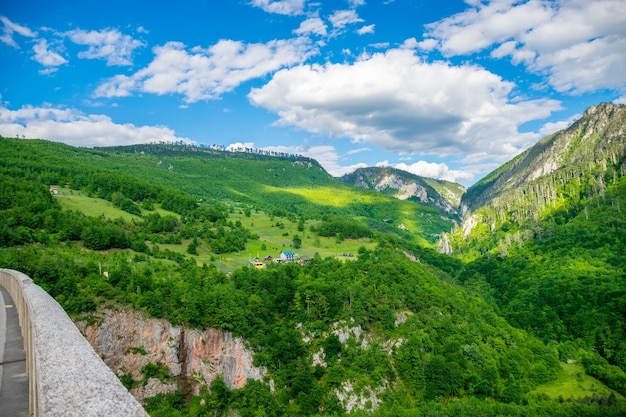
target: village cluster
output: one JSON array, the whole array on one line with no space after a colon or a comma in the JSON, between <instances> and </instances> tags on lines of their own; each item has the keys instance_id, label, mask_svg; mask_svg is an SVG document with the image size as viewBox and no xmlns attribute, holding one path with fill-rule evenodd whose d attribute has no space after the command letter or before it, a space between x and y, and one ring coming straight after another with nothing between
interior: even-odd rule
<instances>
[{"instance_id":1,"label":"village cluster","mask_svg":"<svg viewBox=\"0 0 626 417\"><path fill-rule=\"evenodd\" d=\"M302 265L309 263L311 259L309 256L305 255L300 256L292 250L283 250L278 258L274 258L270 255L265 256L262 261L259 257L257 257L250 259L250 263L257 269L262 269L266 268L266 264L271 262L282 263L298 263Z\"/></svg>"}]
</instances>

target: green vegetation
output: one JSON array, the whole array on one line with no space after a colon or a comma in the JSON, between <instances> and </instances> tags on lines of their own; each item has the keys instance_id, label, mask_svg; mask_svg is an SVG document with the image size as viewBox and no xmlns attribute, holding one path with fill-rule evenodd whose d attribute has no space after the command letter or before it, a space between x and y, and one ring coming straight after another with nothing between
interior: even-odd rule
<instances>
[{"instance_id":1,"label":"green vegetation","mask_svg":"<svg viewBox=\"0 0 626 417\"><path fill-rule=\"evenodd\" d=\"M73 211L79 211L88 216L93 217L103 216L110 219L122 218L126 221L139 220L138 216L126 212L115 206L109 201L94 197L89 197L81 192L76 190L72 190L64 187L56 187L58 191L57 197L61 206L65 209Z\"/></svg>"},{"instance_id":2,"label":"green vegetation","mask_svg":"<svg viewBox=\"0 0 626 417\"><path fill-rule=\"evenodd\" d=\"M602 389L598 386L591 393L589 385L576 385L561 374L561 378L535 392L552 396L567 400L572 395L588 402L612 403L626 393L626 284L624 273L626 269L626 215L622 206L626 198L626 141L623 134L624 107L602 104L567 130L548 137L470 188L463 200L476 209L464 228L457 229L449 238L456 256L467 263L455 279L470 290L494 302L509 323L557 347L561 361L574 360L584 368L584 374L579 373L578 379L581 384L593 377L602 382ZM562 161L548 174L535 177L551 161ZM614 391L605 391L604 384Z\"/></svg>"},{"instance_id":3,"label":"green vegetation","mask_svg":"<svg viewBox=\"0 0 626 417\"><path fill-rule=\"evenodd\" d=\"M626 379L625 311L626 219L619 202L626 201L626 178L607 179L621 168L618 162L602 177L605 185L601 199L586 200L587 191L598 184L580 185L578 200L560 195L560 203L541 208L528 224L498 212L495 230L480 221L467 238L459 232L451 236L456 257L439 254L433 249L436 236L449 229L450 222L435 209L350 187L329 177L315 162L300 157L242 154L178 145L144 145L123 148L88 150L42 141L0 140L0 266L24 271L59 301L69 314L79 316L104 308L127 306L187 327L225 329L242 338L255 351L254 364L268 368L268 381L249 381L243 389L229 390L220 377L201 389L199 396L187 398L179 391L147 399L146 408L152 416L242 415L247 416L345 415L351 396L358 405L351 415L398 416L506 415L623 416ZM142 381L135 381L130 373L119 376L126 387L138 387L150 378L175 379L163 363L150 363L142 369ZM253 267L249 261L289 249L308 257L304 263L267 263L265 270ZM489 221L496 210L488 206L478 214ZM127 353L144 355L143 347L133 347ZM578 365L562 364L572 358Z\"/></svg>"},{"instance_id":4,"label":"green vegetation","mask_svg":"<svg viewBox=\"0 0 626 417\"><path fill-rule=\"evenodd\" d=\"M540 395L544 394L553 399L565 399L569 401L580 400L585 400L589 401L594 398L600 401L611 401L624 400L624 396L620 394L616 394L595 378L588 376L582 366L575 364L561 364L562 370L558 373L558 378L535 389L532 393ZM609 400L612 395L614 398Z\"/></svg>"},{"instance_id":5,"label":"green vegetation","mask_svg":"<svg viewBox=\"0 0 626 417\"><path fill-rule=\"evenodd\" d=\"M458 276L458 282L476 289L494 301L511 324L524 329L545 341L559 343L562 354L583 364L588 374L599 379L618 392L626 395L626 318L626 282L623 277L626 264L626 214L621 207L621 202L626 200L626 179L624 175L624 148L618 154L612 141L614 155L607 160L604 148L595 159L596 163L584 162L566 167L498 197L497 202L478 210L475 214L476 225L467 239L459 229L451 238L459 257L471 261ZM576 154L574 150L568 148L568 154ZM499 205L504 201L508 202L503 208Z\"/></svg>"},{"instance_id":6,"label":"green vegetation","mask_svg":"<svg viewBox=\"0 0 626 417\"><path fill-rule=\"evenodd\" d=\"M162 381L169 377L169 368L164 364L159 362L155 363L150 362L142 367L141 372L144 377L144 384L148 382L146 381L151 378L156 378Z\"/></svg>"}]
</instances>

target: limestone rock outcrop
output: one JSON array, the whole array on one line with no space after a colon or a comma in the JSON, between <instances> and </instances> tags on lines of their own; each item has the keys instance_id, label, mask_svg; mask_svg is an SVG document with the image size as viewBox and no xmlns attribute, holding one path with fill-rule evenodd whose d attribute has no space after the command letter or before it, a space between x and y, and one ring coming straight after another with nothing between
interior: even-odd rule
<instances>
[{"instance_id":1,"label":"limestone rock outcrop","mask_svg":"<svg viewBox=\"0 0 626 417\"><path fill-rule=\"evenodd\" d=\"M362 188L375 190L383 193L392 195L399 199L404 200L410 199L423 205L437 209L445 216L458 214L458 208L460 200L465 188L459 184L446 181L418 176L402 170L389 167L368 167L358 169L339 178L343 182Z\"/></svg>"},{"instance_id":2,"label":"limestone rock outcrop","mask_svg":"<svg viewBox=\"0 0 626 417\"><path fill-rule=\"evenodd\" d=\"M148 363L164 365L169 369L169 375L175 378L167 378L161 381L153 377L131 390L133 395L140 401L157 394L171 391L177 388L177 377L182 374L187 376L192 385L192 393L198 394L200 387L213 381L218 375L222 375L227 386L231 389L242 388L248 379L261 380L267 371L253 365L253 352L245 346L244 341L227 331L212 329L202 331L194 329L185 329L184 336L185 361L181 361L181 328L161 319L150 318L140 312L127 310L106 310L98 313L96 320L83 320L76 322L78 328L109 367L118 375L131 373L135 381L144 381L144 376L140 370Z\"/></svg>"}]
</instances>

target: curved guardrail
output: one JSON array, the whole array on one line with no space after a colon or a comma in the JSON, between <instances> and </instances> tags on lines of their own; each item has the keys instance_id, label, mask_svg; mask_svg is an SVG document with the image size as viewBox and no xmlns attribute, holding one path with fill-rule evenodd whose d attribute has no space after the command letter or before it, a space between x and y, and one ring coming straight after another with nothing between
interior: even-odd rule
<instances>
[{"instance_id":1,"label":"curved guardrail","mask_svg":"<svg viewBox=\"0 0 626 417\"><path fill-rule=\"evenodd\" d=\"M29 398L30 415L36 417L79 416L128 416L147 417L147 413L96 353L58 303L29 277L18 271L7 269L0 269L0 285L6 288L12 297L18 313L24 342L29 380Z\"/></svg>"}]
</instances>

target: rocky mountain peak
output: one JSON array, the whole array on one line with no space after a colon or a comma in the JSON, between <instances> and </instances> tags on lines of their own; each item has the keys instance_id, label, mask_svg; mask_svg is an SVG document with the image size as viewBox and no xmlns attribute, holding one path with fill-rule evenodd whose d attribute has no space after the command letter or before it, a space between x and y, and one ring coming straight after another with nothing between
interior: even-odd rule
<instances>
[{"instance_id":1,"label":"rocky mountain peak","mask_svg":"<svg viewBox=\"0 0 626 417\"><path fill-rule=\"evenodd\" d=\"M610 103L602 103L588 108L582 117L566 129L546 137L510 161L489 174L467 190L461 201L462 206L466 206L472 212L483 206L501 204L513 194L532 186L543 179L562 171L562 182L576 175L580 176L584 170L591 171L595 165L602 165L606 170L607 162L614 164L623 159L626 149L626 106ZM565 173L567 169L575 171Z\"/></svg>"},{"instance_id":2,"label":"rocky mountain peak","mask_svg":"<svg viewBox=\"0 0 626 417\"><path fill-rule=\"evenodd\" d=\"M402 200L412 200L419 204L435 208L447 215L457 215L461 196L466 189L458 184L446 181L418 176L405 171L389 167L368 167L358 169L352 173L344 175L340 180L354 186L390 194Z\"/></svg>"}]
</instances>

